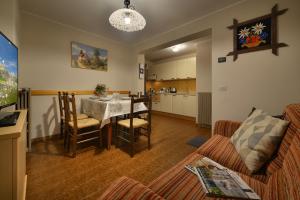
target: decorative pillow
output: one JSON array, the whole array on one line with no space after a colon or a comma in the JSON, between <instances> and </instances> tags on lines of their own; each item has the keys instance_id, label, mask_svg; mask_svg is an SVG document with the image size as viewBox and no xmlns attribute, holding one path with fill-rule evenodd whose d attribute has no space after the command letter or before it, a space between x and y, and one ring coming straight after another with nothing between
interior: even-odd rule
<instances>
[{"instance_id":1,"label":"decorative pillow","mask_svg":"<svg viewBox=\"0 0 300 200\"><path fill-rule=\"evenodd\" d=\"M282 115L274 115L276 116L272 116L272 117L280 119L284 119L284 116ZM256 110L256 107L252 107L252 109L250 113L249 112L248 117L252 115L251 114Z\"/></svg>"},{"instance_id":2,"label":"decorative pillow","mask_svg":"<svg viewBox=\"0 0 300 200\"><path fill-rule=\"evenodd\" d=\"M242 124L239 128L233 135L230 140L241 157L247 167L251 173L255 173L271 158L273 154L276 150L281 141L289 122L284 120L274 118L270 116L266 113L261 110L256 109Z\"/></svg>"}]
</instances>

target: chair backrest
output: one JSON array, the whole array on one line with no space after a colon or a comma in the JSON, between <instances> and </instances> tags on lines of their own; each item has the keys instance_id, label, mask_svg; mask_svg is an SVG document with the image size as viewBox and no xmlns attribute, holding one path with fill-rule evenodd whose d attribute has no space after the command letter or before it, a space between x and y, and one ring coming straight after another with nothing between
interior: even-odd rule
<instances>
[{"instance_id":1,"label":"chair backrest","mask_svg":"<svg viewBox=\"0 0 300 200\"><path fill-rule=\"evenodd\" d=\"M136 94L132 94L129 90L128 96L131 97L139 98L144 96L143 93L144 92L139 92Z\"/></svg>"},{"instance_id":2,"label":"chair backrest","mask_svg":"<svg viewBox=\"0 0 300 200\"><path fill-rule=\"evenodd\" d=\"M64 102L63 95L61 91L59 91L58 94L59 110L60 110L60 117L62 120L65 116L64 111Z\"/></svg>"},{"instance_id":3,"label":"chair backrest","mask_svg":"<svg viewBox=\"0 0 300 200\"><path fill-rule=\"evenodd\" d=\"M131 97L131 104L129 117L130 121L130 127L132 127L133 122L133 118L138 115L143 114L147 114L147 120L150 126L151 126L151 117L152 105L152 101L151 96L144 96L140 98L137 98ZM136 112L134 112L135 104L139 104L137 103L144 103L144 104L147 108L147 110L140 111Z\"/></svg>"},{"instance_id":4,"label":"chair backrest","mask_svg":"<svg viewBox=\"0 0 300 200\"><path fill-rule=\"evenodd\" d=\"M77 122L77 117L75 95L74 93L71 94L71 98L67 92L65 92L63 96L64 104L64 106L65 116L67 124L72 121L74 125L74 129L76 130L78 129ZM70 105L71 103L71 107Z\"/></svg>"}]
</instances>

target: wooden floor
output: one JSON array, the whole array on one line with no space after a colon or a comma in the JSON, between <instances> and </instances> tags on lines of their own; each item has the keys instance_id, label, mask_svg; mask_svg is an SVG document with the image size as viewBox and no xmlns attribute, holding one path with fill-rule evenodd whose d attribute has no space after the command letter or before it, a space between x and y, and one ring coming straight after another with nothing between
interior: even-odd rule
<instances>
[{"instance_id":1,"label":"wooden floor","mask_svg":"<svg viewBox=\"0 0 300 200\"><path fill-rule=\"evenodd\" d=\"M153 119L152 144L152 149L148 151L146 140L140 139L138 148L138 153L131 159L125 148L121 150L113 147L110 151L103 149L90 148L78 154L76 158L70 158L62 155L62 141L54 139L33 144L33 151L27 155L27 171L28 175L27 192L27 199L30 200L64 199L69 200L78 199L82 200L87 199L97 199L111 183L118 178L125 175L141 182L146 185L147 184L195 150L195 148L186 144L186 141L198 135L209 137L211 130L197 128L194 123L188 121L155 115L154 114Z\"/></svg>"}]
</instances>

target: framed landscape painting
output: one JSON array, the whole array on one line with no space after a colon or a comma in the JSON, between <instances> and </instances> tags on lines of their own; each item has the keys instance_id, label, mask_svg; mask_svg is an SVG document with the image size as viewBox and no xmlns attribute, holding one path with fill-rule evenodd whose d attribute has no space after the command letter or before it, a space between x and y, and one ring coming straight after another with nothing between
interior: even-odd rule
<instances>
[{"instance_id":1,"label":"framed landscape painting","mask_svg":"<svg viewBox=\"0 0 300 200\"><path fill-rule=\"evenodd\" d=\"M71 42L71 55L72 53L71 63L72 67L77 68L85 69L89 69L101 71L107 71L108 69L108 51L104 49L93 47L83 44L76 42Z\"/></svg>"}]
</instances>

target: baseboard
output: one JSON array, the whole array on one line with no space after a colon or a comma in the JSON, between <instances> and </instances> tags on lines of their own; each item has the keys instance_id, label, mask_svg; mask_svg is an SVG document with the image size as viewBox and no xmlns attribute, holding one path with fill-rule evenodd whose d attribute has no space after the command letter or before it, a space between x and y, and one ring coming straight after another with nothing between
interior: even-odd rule
<instances>
[{"instance_id":1,"label":"baseboard","mask_svg":"<svg viewBox=\"0 0 300 200\"><path fill-rule=\"evenodd\" d=\"M32 143L44 141L51 139L59 139L60 138L60 134L53 134L55 135L41 137L35 138L32 139L31 142Z\"/></svg>"},{"instance_id":2,"label":"baseboard","mask_svg":"<svg viewBox=\"0 0 300 200\"><path fill-rule=\"evenodd\" d=\"M164 116L176 118L185 120L195 122L196 124L196 117L192 117L181 115L170 113L163 112L159 111L156 111L152 110L152 113L155 114Z\"/></svg>"}]
</instances>

